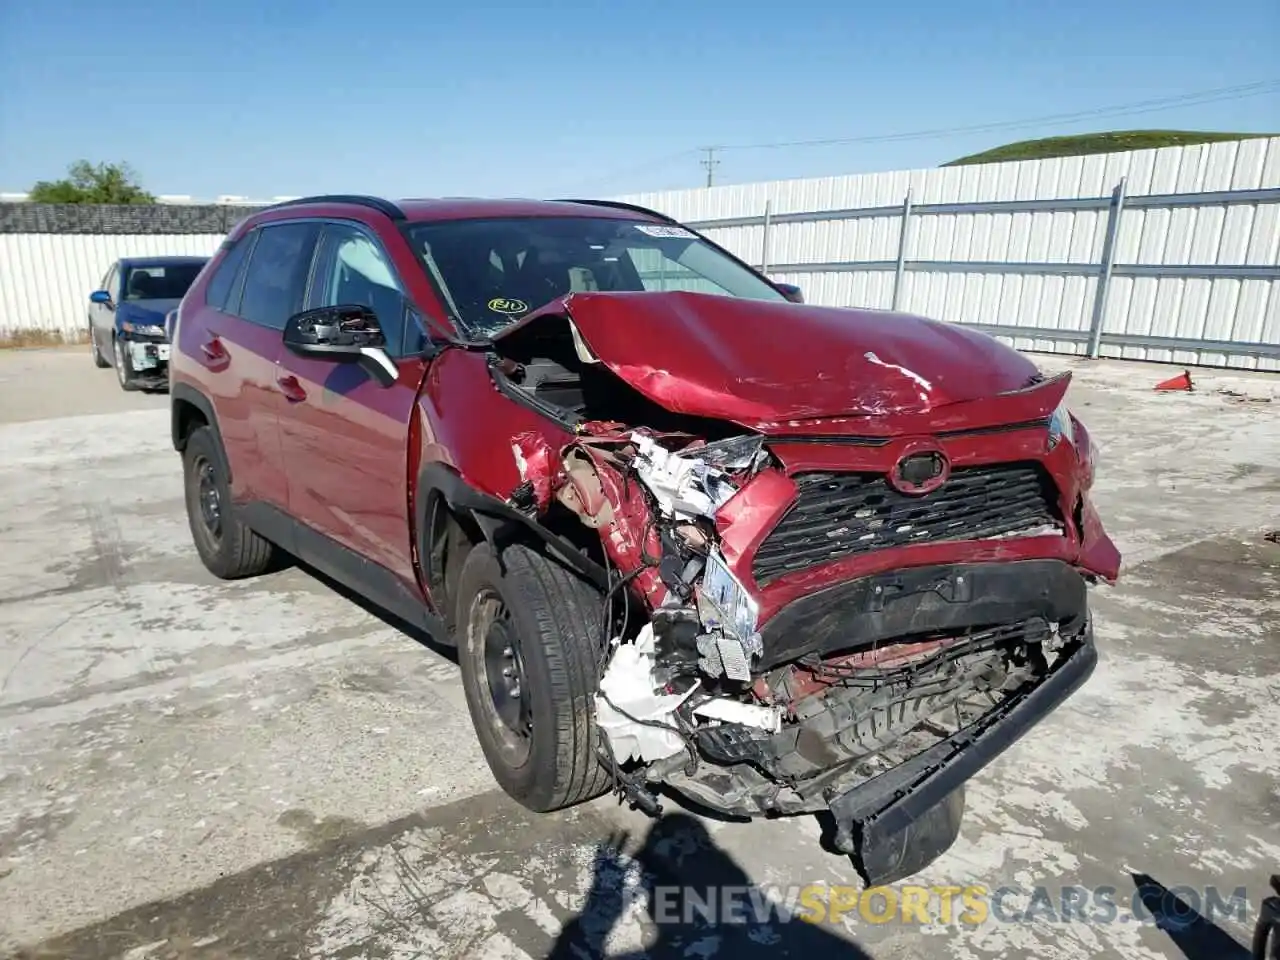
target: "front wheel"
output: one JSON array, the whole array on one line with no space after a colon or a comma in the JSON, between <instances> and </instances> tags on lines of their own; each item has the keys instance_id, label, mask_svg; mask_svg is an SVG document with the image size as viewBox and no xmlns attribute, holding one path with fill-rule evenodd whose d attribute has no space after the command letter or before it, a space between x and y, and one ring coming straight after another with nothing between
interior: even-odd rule
<instances>
[{"instance_id":1,"label":"front wheel","mask_svg":"<svg viewBox=\"0 0 1280 960\"><path fill-rule=\"evenodd\" d=\"M1263 900L1257 916L1252 942L1251 957L1255 960L1280 960L1280 875L1273 875L1270 880L1272 888L1278 895Z\"/></svg>"},{"instance_id":2,"label":"front wheel","mask_svg":"<svg viewBox=\"0 0 1280 960\"><path fill-rule=\"evenodd\" d=\"M112 343L113 351L113 358L119 384L122 390L132 391L137 389L127 352L123 347L118 337L113 337Z\"/></svg>"},{"instance_id":3,"label":"front wheel","mask_svg":"<svg viewBox=\"0 0 1280 960\"><path fill-rule=\"evenodd\" d=\"M509 545L498 555L484 542L471 549L459 577L457 620L459 658L468 708L489 767L501 787L524 807L544 813L598 797L608 788L608 775L598 758L594 703L602 638L603 595L558 561L522 544Z\"/></svg>"}]
</instances>

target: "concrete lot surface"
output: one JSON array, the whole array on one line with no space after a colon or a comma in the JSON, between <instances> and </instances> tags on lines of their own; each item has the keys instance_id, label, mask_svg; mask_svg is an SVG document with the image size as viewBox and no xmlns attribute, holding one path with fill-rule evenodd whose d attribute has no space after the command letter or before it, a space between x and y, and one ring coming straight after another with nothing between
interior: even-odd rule
<instances>
[{"instance_id":1,"label":"concrete lot surface","mask_svg":"<svg viewBox=\"0 0 1280 960\"><path fill-rule=\"evenodd\" d=\"M456 666L301 569L231 585L207 575L190 545L165 397L123 393L84 349L0 354L0 863L0 955L51 958L492 958L686 957L1063 958L1240 958L1268 873L1280 870L1280 552L1263 534L1280 526L1280 378L1195 371L1195 394L1152 392L1176 368L1038 357L1045 369L1073 368L1072 401L1102 449L1096 499L1127 561L1120 586L1094 592L1102 661L1086 688L971 783L962 841L913 883L1017 888L984 923L873 922L855 908L838 923L764 922L741 924L655 923L644 885L856 884L850 864L822 851L812 818L742 825L702 820L671 804L658 824L604 800L554 816L529 815L495 789L469 724ZM1129 915L1137 886L1174 891L1205 918L1161 926ZM1080 917L1060 920L1062 886L1111 887L1117 913L1110 921L1088 900ZM1204 888L1248 892L1246 917L1211 915ZM1049 892L1031 921L1015 922L1040 884Z\"/></svg>"}]
</instances>

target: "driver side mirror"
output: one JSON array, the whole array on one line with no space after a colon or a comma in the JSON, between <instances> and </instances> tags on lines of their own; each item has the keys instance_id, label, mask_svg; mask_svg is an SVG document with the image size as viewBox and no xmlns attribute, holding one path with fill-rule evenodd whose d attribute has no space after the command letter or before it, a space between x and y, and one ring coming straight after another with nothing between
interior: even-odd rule
<instances>
[{"instance_id":1,"label":"driver side mirror","mask_svg":"<svg viewBox=\"0 0 1280 960\"><path fill-rule=\"evenodd\" d=\"M386 351L386 340L375 313L365 305L347 304L307 310L290 317L283 330L283 340L287 349L302 357L339 362L355 362L383 386L388 388L398 380L399 369Z\"/></svg>"},{"instance_id":2,"label":"driver side mirror","mask_svg":"<svg viewBox=\"0 0 1280 960\"><path fill-rule=\"evenodd\" d=\"M89 299L91 303L109 306L113 306L112 298L109 292L105 290L96 290L90 294Z\"/></svg>"},{"instance_id":3,"label":"driver side mirror","mask_svg":"<svg viewBox=\"0 0 1280 960\"><path fill-rule=\"evenodd\" d=\"M800 287L792 284L778 282L773 285L783 294L784 298L791 302L801 304L805 303L803 293Z\"/></svg>"}]
</instances>

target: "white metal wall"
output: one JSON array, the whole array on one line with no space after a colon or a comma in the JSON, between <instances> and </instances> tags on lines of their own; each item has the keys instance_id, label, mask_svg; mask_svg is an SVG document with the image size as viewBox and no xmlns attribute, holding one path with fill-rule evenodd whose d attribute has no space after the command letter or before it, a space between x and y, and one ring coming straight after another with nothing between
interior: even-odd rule
<instances>
[{"instance_id":1,"label":"white metal wall","mask_svg":"<svg viewBox=\"0 0 1280 960\"><path fill-rule=\"evenodd\" d=\"M900 206L909 190L914 205L1104 197L1125 177L1129 196L1280 187L1280 137L1093 156L727 186L623 197L691 222L762 215L768 202L771 215ZM212 254L222 237L211 235L174 236L0 235L0 334L33 328L75 335L84 324L86 299L114 258L132 254ZM974 273L936 271L904 273L899 308L953 322L1007 325L1075 333L1072 338L1005 338L1021 349L1081 353L1080 332L1088 328L1098 280L1093 276L1029 275L1014 271ZM1280 282L1272 279L1145 277L1114 276L1109 290L1103 332L1280 345ZM1054 212L938 214L914 218L905 254L908 260L1097 263L1101 257L1108 213L1105 209ZM1127 209L1121 218L1115 260L1127 264L1223 264L1273 266L1280 264L1280 202L1178 209ZM893 271L808 272L797 266L838 261L893 261L897 256L901 218L884 217L770 224L768 263L794 266L774 278L800 284L811 303L886 308L892 304ZM1280 360L1217 352L1103 344L1104 355L1280 370ZM706 234L752 263L761 263L763 226L702 226Z\"/></svg>"},{"instance_id":2,"label":"white metal wall","mask_svg":"<svg viewBox=\"0 0 1280 960\"><path fill-rule=\"evenodd\" d=\"M71 339L87 329L88 295L97 288L112 262L120 257L164 255L212 255L223 238L213 235L104 235L56 234L0 234L0 341L15 331L38 330L59 333Z\"/></svg>"},{"instance_id":3,"label":"white metal wall","mask_svg":"<svg viewBox=\"0 0 1280 960\"><path fill-rule=\"evenodd\" d=\"M1260 139L1089 156L727 186L619 197L700 225L704 233L749 262L762 263L762 225L717 227L707 221L763 215L767 202L771 214L900 206L910 190L913 205L1105 197L1125 178L1128 197L1280 187L1280 138ZM1280 283L1272 279L1115 277L1110 282L1103 332L1280 345ZM900 309L950 321L1079 331L1088 331L1097 283L1096 277L931 271L904 273ZM1096 263L1101 260L1108 213L1104 210L934 215L915 218L905 251L907 260ZM1121 216L1115 256L1117 264L1206 264L1273 266L1280 264L1280 203L1177 209L1128 209ZM770 225L768 263L794 265L843 261L893 261L897 256L901 218L879 217ZM807 272L795 269L770 275L802 286L810 303L887 309L892 303L893 271ZM1205 351L1104 345L1102 355L1280 370L1280 360ZM1022 349L1076 353L1086 348L1078 337L1070 339L1002 338Z\"/></svg>"}]
</instances>

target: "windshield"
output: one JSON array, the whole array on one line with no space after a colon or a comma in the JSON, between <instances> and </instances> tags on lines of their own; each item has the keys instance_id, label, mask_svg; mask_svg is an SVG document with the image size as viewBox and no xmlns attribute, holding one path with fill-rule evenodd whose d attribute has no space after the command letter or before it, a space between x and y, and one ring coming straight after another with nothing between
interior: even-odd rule
<instances>
[{"instance_id":1,"label":"windshield","mask_svg":"<svg viewBox=\"0 0 1280 960\"><path fill-rule=\"evenodd\" d=\"M471 335L490 338L525 314L571 292L686 291L748 299L784 301L783 295L766 281L682 227L627 219L566 217L442 221L418 224L409 229L410 239L448 305Z\"/></svg>"},{"instance_id":2,"label":"windshield","mask_svg":"<svg viewBox=\"0 0 1280 960\"><path fill-rule=\"evenodd\" d=\"M133 266L126 277L124 300L129 301L161 299L182 299L204 265L200 262L170 264L146 264Z\"/></svg>"}]
</instances>

